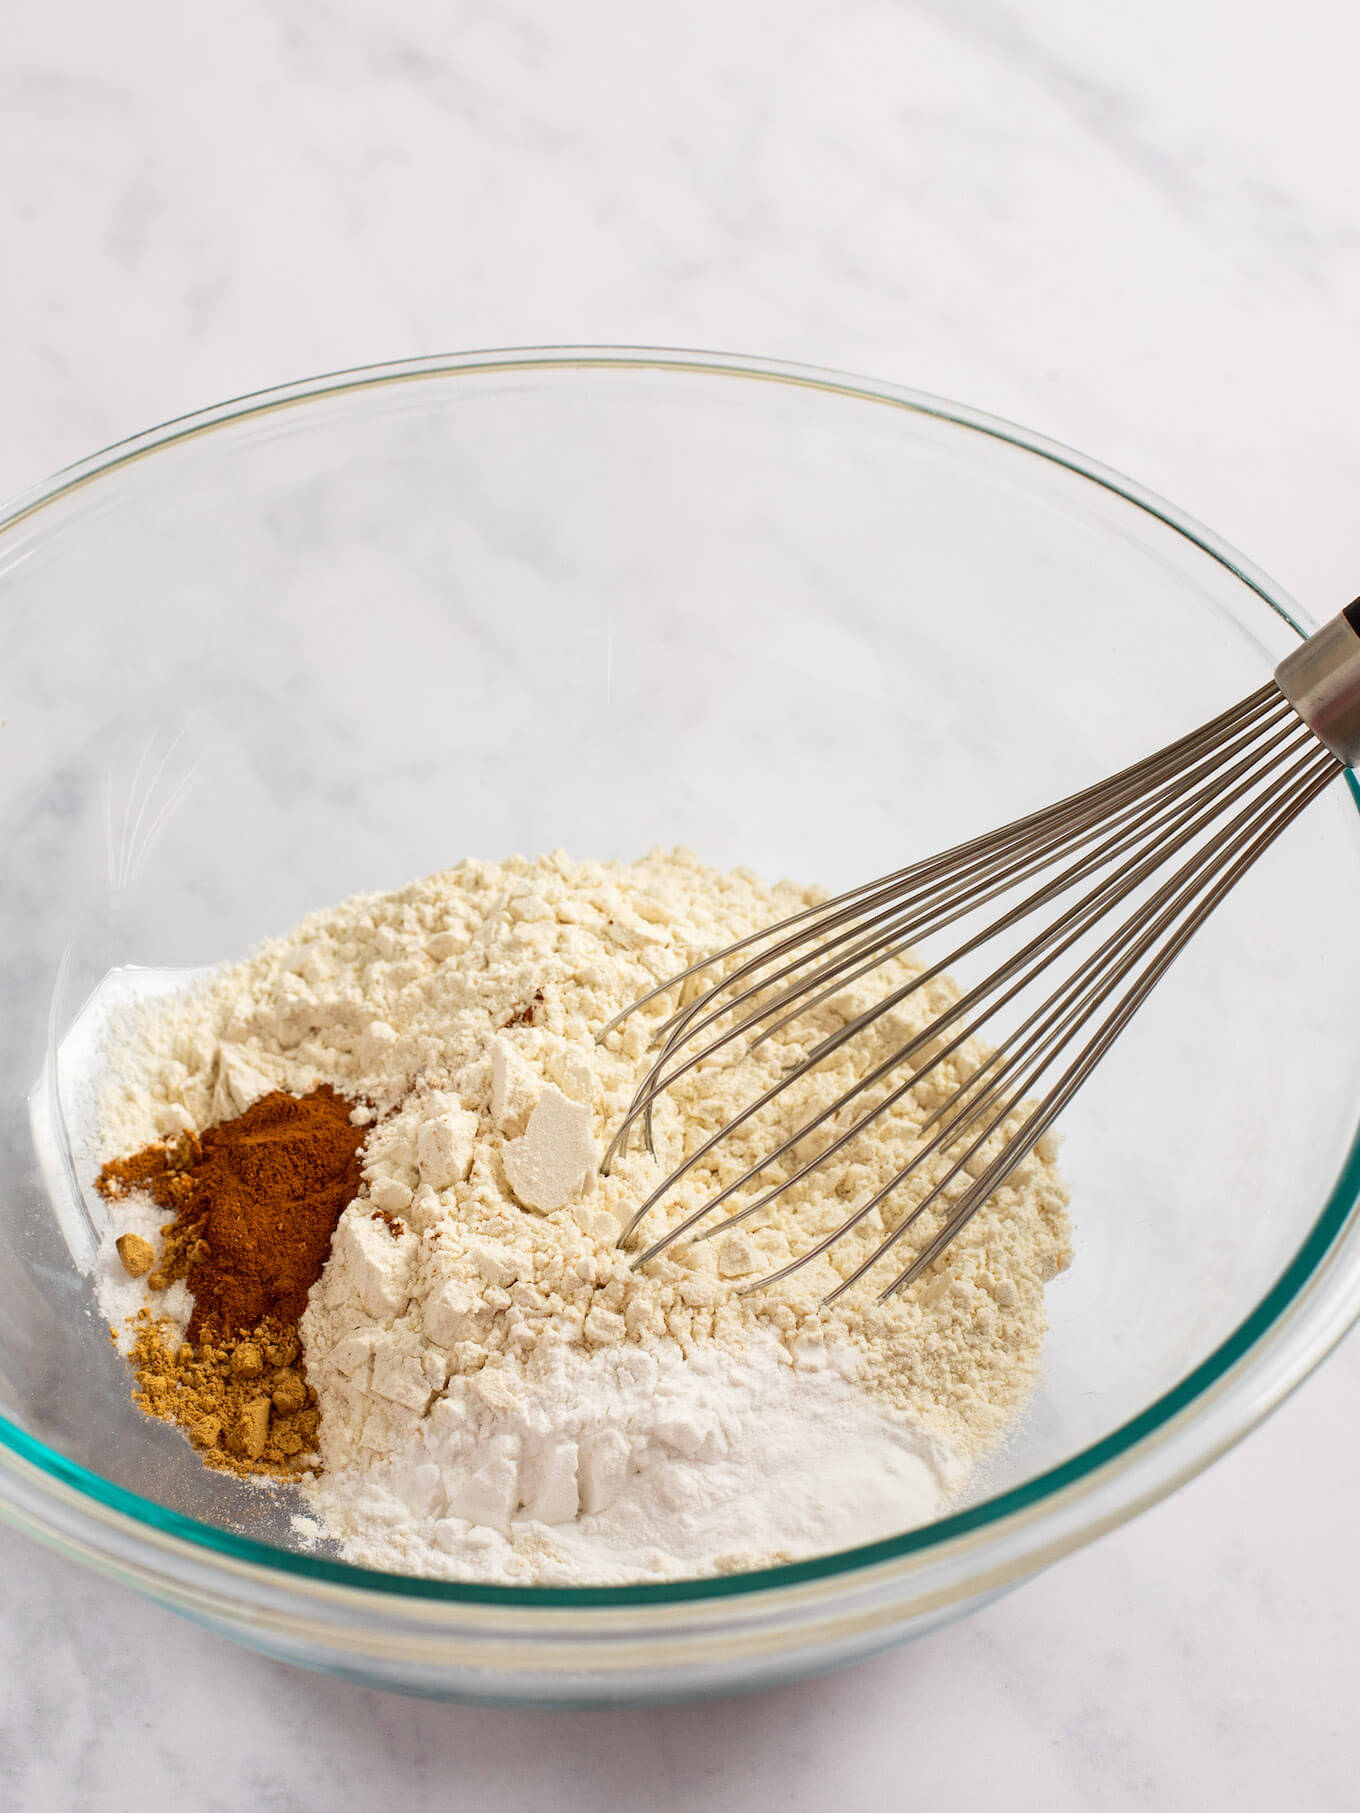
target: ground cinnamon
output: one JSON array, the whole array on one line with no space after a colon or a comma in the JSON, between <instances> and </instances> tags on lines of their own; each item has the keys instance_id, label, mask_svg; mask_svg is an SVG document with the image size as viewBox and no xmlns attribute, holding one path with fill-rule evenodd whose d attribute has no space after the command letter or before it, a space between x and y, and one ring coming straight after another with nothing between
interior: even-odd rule
<instances>
[{"instance_id":1,"label":"ground cinnamon","mask_svg":"<svg viewBox=\"0 0 1360 1813\"><path fill-rule=\"evenodd\" d=\"M297 1327L310 1288L323 1269L338 1216L361 1188L360 1153L365 1131L350 1124L350 1102L324 1085L303 1098L273 1091L236 1118L208 1129L200 1138L185 1133L103 1166L97 1187L109 1199L143 1190L174 1216L162 1229L161 1252L146 1280L154 1292L183 1276L195 1300L192 1317L184 1337L172 1321L142 1311L133 1332L132 1360L139 1380L135 1398L149 1413L182 1423L208 1462L243 1472L296 1473L315 1448L317 1414L299 1354ZM141 1244L123 1257L130 1274L147 1270Z\"/></svg>"}]
</instances>

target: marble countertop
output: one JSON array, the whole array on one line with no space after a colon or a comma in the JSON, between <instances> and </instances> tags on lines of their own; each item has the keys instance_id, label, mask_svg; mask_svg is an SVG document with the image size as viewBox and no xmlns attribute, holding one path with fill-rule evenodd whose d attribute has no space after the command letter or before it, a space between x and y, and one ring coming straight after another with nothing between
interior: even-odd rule
<instances>
[{"instance_id":1,"label":"marble countertop","mask_svg":"<svg viewBox=\"0 0 1360 1813\"><path fill-rule=\"evenodd\" d=\"M110 440L221 397L324 369L451 348L570 341L715 346L853 369L961 398L1075 444L1170 496L1246 550L1321 616L1360 590L1354 499L1360 444L1360 229L1353 86L1360 22L1340 1L1156 0L1124 10L1047 0L701 0L678 12L613 4L244 0L230 8L59 0L12 16L0 52L0 244L0 492L18 487ZM473 1711L371 1694L259 1659L0 1531L0 1779L6 1804L23 1809L425 1807L733 1809L933 1805L950 1808L1351 1808L1352 1628L1360 1613L1352 1533L1360 1470L1353 1429L1360 1349L1354 1336L1264 1429L1175 1498L960 1626L838 1676L711 1707L553 1715Z\"/></svg>"}]
</instances>

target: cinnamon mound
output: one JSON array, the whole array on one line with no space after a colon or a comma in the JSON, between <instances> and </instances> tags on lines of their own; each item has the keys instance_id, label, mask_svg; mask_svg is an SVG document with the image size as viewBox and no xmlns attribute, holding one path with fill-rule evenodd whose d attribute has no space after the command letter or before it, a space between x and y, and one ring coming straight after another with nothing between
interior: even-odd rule
<instances>
[{"instance_id":1,"label":"cinnamon mound","mask_svg":"<svg viewBox=\"0 0 1360 1813\"><path fill-rule=\"evenodd\" d=\"M111 1200L141 1189L174 1215L162 1230L162 1254L146 1281L153 1293L184 1277L195 1301L185 1338L171 1321L141 1311L131 1354L139 1385L134 1399L151 1414L181 1423L209 1463L242 1472L295 1473L306 1465L314 1449L319 1416L298 1355L297 1325L311 1287L325 1266L336 1221L361 1188L360 1154L366 1132L350 1124L351 1103L326 1085L301 1098L276 1091L198 1137L186 1133L105 1165L96 1185ZM122 1254L130 1276L145 1268L139 1252Z\"/></svg>"}]
</instances>

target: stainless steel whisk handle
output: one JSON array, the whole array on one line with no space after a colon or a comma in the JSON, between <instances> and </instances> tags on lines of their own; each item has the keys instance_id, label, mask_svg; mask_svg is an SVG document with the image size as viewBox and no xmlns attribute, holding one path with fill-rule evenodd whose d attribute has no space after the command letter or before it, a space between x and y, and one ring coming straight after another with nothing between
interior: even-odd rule
<instances>
[{"instance_id":1,"label":"stainless steel whisk handle","mask_svg":"<svg viewBox=\"0 0 1360 1813\"><path fill-rule=\"evenodd\" d=\"M1334 619L1323 626L1281 662L1273 675L1280 689L1318 738L1347 766L1360 767L1360 599L1356 600Z\"/></svg>"}]
</instances>

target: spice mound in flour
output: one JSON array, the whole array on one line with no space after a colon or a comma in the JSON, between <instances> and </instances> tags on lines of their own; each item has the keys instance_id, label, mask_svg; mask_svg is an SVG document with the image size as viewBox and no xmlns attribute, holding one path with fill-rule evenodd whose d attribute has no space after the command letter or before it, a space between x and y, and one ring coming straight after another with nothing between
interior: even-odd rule
<instances>
[{"instance_id":1,"label":"spice mound in flour","mask_svg":"<svg viewBox=\"0 0 1360 1813\"><path fill-rule=\"evenodd\" d=\"M159 1294L183 1278L194 1300L187 1329L143 1306L134 1323L130 1355L137 1379L135 1399L149 1414L179 1423L211 1464L238 1471L292 1474L300 1470L315 1452L319 1423L315 1392L307 1384L297 1328L310 1289L323 1270L339 1215L359 1191L363 1129L351 1123L351 1102L324 1085L302 1098L272 1091L230 1121L154 1143L103 1166L96 1187L111 1202L142 1191L174 1217L162 1226L160 1256L143 1236L124 1233L115 1244L125 1271Z\"/></svg>"},{"instance_id":2,"label":"spice mound in flour","mask_svg":"<svg viewBox=\"0 0 1360 1813\"><path fill-rule=\"evenodd\" d=\"M1065 1191L1050 1134L911 1290L879 1304L873 1275L829 1306L824 1301L886 1236L901 1227L895 1270L938 1231L934 1211L903 1224L946 1174L948 1159L929 1154L904 1189L884 1190L918 1152L931 1117L989 1052L975 1039L951 1050L911 1094L889 1102L884 1081L872 1130L740 1225L635 1268L619 1230L667 1172L821 1043L921 971L909 953L853 980L735 1064L699 1065L657 1104L654 1155L639 1141L602 1177L598 1162L648 1066L652 1036L677 1002L664 996L606 1034L621 1009L704 955L825 898L818 890L710 869L683 850L626 863L572 861L562 854L462 864L390 894L361 896L319 913L191 992L146 1000L122 1029L101 1100L106 1148L116 1152L243 1121L259 1098L331 1087L365 1135L354 1199L344 1208L298 1327L319 1414L318 1463L305 1485L314 1520L345 1554L368 1565L455 1578L564 1584L689 1576L822 1552L928 1519L1021 1411L1037 1377L1045 1325L1044 1288L1070 1261ZM912 990L694 1164L648 1228L659 1229L738 1181L787 1131L864 1079L958 998L945 977ZM856 1228L771 1290L744 1288L806 1251L873 1199ZM904 1483L863 1516L863 1481L890 1475Z\"/></svg>"}]
</instances>

